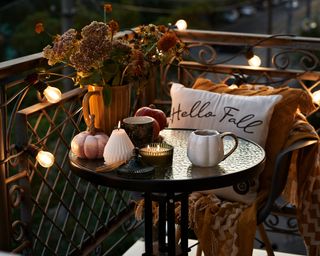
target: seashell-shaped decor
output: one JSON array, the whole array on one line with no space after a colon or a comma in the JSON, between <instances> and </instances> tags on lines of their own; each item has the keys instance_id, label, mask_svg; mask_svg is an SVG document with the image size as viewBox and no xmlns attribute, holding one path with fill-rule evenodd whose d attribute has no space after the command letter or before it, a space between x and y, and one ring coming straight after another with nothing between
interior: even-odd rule
<instances>
[{"instance_id":1,"label":"seashell-shaped decor","mask_svg":"<svg viewBox=\"0 0 320 256\"><path fill-rule=\"evenodd\" d=\"M133 156L133 152L134 146L124 129L117 128L113 130L111 135L104 149L103 157L104 157L105 164L108 165L118 162L123 161L127 161Z\"/></svg>"}]
</instances>

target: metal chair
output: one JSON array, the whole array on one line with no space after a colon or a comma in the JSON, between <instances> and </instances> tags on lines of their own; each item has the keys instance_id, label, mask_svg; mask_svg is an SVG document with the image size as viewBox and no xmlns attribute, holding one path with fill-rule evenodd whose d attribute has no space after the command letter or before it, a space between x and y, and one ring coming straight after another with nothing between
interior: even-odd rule
<instances>
[{"instance_id":1,"label":"metal chair","mask_svg":"<svg viewBox=\"0 0 320 256\"><path fill-rule=\"evenodd\" d=\"M286 211L287 216L295 217L295 212L294 208L288 209L286 203L281 209L276 205L276 201L280 196L285 187L287 180L290 161L293 151L308 147L313 144L317 143L317 140L300 140L280 152L277 157L271 183L270 192L264 203L258 211L257 214L257 225L261 238L264 243L268 256L274 255L273 249L263 224L266 219L270 214L277 215L282 211L282 212Z\"/></svg>"}]
</instances>

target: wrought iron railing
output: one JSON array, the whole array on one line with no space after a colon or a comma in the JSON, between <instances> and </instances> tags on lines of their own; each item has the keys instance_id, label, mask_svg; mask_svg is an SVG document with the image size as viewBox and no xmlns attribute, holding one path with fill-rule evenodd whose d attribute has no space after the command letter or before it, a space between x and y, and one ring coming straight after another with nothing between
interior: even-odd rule
<instances>
[{"instance_id":1,"label":"wrought iron railing","mask_svg":"<svg viewBox=\"0 0 320 256\"><path fill-rule=\"evenodd\" d=\"M119 252L130 245L122 246L127 237L141 225L133 216L134 203L130 192L95 186L76 176L69 169L68 155L70 148L70 139L77 133L85 129L82 119L81 100L86 90L78 88L64 93L61 101L56 104L37 102L37 92L26 82L25 77L34 72L39 67L42 60L40 55L35 55L28 61L3 63L2 72L3 81L1 88L1 169L2 175L1 190L1 215L1 249L21 253L33 255L85 255L92 252L110 254L115 254L115 250ZM54 154L55 158L54 166L48 168L43 168L27 153L22 150L28 145L35 145ZM57 79L54 84L62 89L63 85L61 79ZM9 73L6 78L4 72Z\"/></svg>"},{"instance_id":2,"label":"wrought iron railing","mask_svg":"<svg viewBox=\"0 0 320 256\"><path fill-rule=\"evenodd\" d=\"M68 164L68 154L72 137L85 128L82 120L81 101L86 89L64 90L63 99L58 103L39 103L34 89L26 84L25 78L45 65L40 53L16 60L0 63L0 113L1 117L0 128L1 132L0 141L0 249L26 254L47 255L87 254L92 253L110 255L119 255L119 247L124 250L123 242L133 241L135 236L130 236L141 224L133 218L133 195L129 192L93 185L74 175L70 170ZM189 51L182 62L172 61L171 65L159 67L149 88L145 91L143 104L154 103L168 112L170 111L170 81L180 81L190 87L197 76L206 76L217 82L224 82L230 79L242 79L242 81L269 84L275 86L286 85L300 87L311 93L318 89L320 77L319 59L320 39L285 36L275 36L189 30L176 33L186 45ZM49 168L43 168L22 149L31 143L50 151L55 154L55 164ZM260 68L248 67L245 56L249 48L264 54L266 60ZM54 82L60 89L64 88L63 80L59 79Z\"/></svg>"}]
</instances>

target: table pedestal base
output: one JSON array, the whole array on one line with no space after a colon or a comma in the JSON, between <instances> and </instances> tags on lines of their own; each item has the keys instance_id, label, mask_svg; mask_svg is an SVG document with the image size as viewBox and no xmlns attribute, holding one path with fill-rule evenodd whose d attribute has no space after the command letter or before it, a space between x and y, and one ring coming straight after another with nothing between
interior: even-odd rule
<instances>
[{"instance_id":1,"label":"table pedestal base","mask_svg":"<svg viewBox=\"0 0 320 256\"><path fill-rule=\"evenodd\" d=\"M189 193L152 193L146 192L144 196L145 198L145 255L188 255L189 248L188 247L188 201ZM158 253L153 254L154 250L152 234L153 221L152 206L152 201L157 201L159 205L158 237ZM180 223L181 229L181 240L179 246L176 240L175 213L175 202L179 202L180 200L181 206L181 219ZM167 231L166 228L166 223L167 225Z\"/></svg>"}]
</instances>

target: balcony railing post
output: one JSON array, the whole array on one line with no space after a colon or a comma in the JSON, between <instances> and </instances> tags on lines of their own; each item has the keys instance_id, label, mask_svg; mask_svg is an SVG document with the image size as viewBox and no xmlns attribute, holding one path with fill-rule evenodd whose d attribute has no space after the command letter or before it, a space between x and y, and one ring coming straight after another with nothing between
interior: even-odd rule
<instances>
[{"instance_id":1,"label":"balcony railing post","mask_svg":"<svg viewBox=\"0 0 320 256\"><path fill-rule=\"evenodd\" d=\"M19 180L19 185L23 190L23 199L20 206L21 214L20 218L24 226L23 234L24 236L24 240L32 243L32 236L31 225L32 219L31 210L32 206L31 195L31 190L30 183L27 177ZM24 145L28 145L28 137L27 116L22 113L17 112L16 117L16 130L15 134L16 144L21 147ZM26 170L29 171L28 160L28 156L24 153L19 160L19 170L22 171Z\"/></svg>"},{"instance_id":2,"label":"balcony railing post","mask_svg":"<svg viewBox=\"0 0 320 256\"><path fill-rule=\"evenodd\" d=\"M6 133L7 135L6 126L6 119L7 115L6 110L6 106L2 106L5 102L6 97L5 96L5 88L3 85L0 89L0 133L1 131L0 140L0 187L0 231L1 229L0 236L0 250L6 251L10 251L10 225L9 208L8 191L6 183L7 173L7 164L2 162L6 157Z\"/></svg>"}]
</instances>

